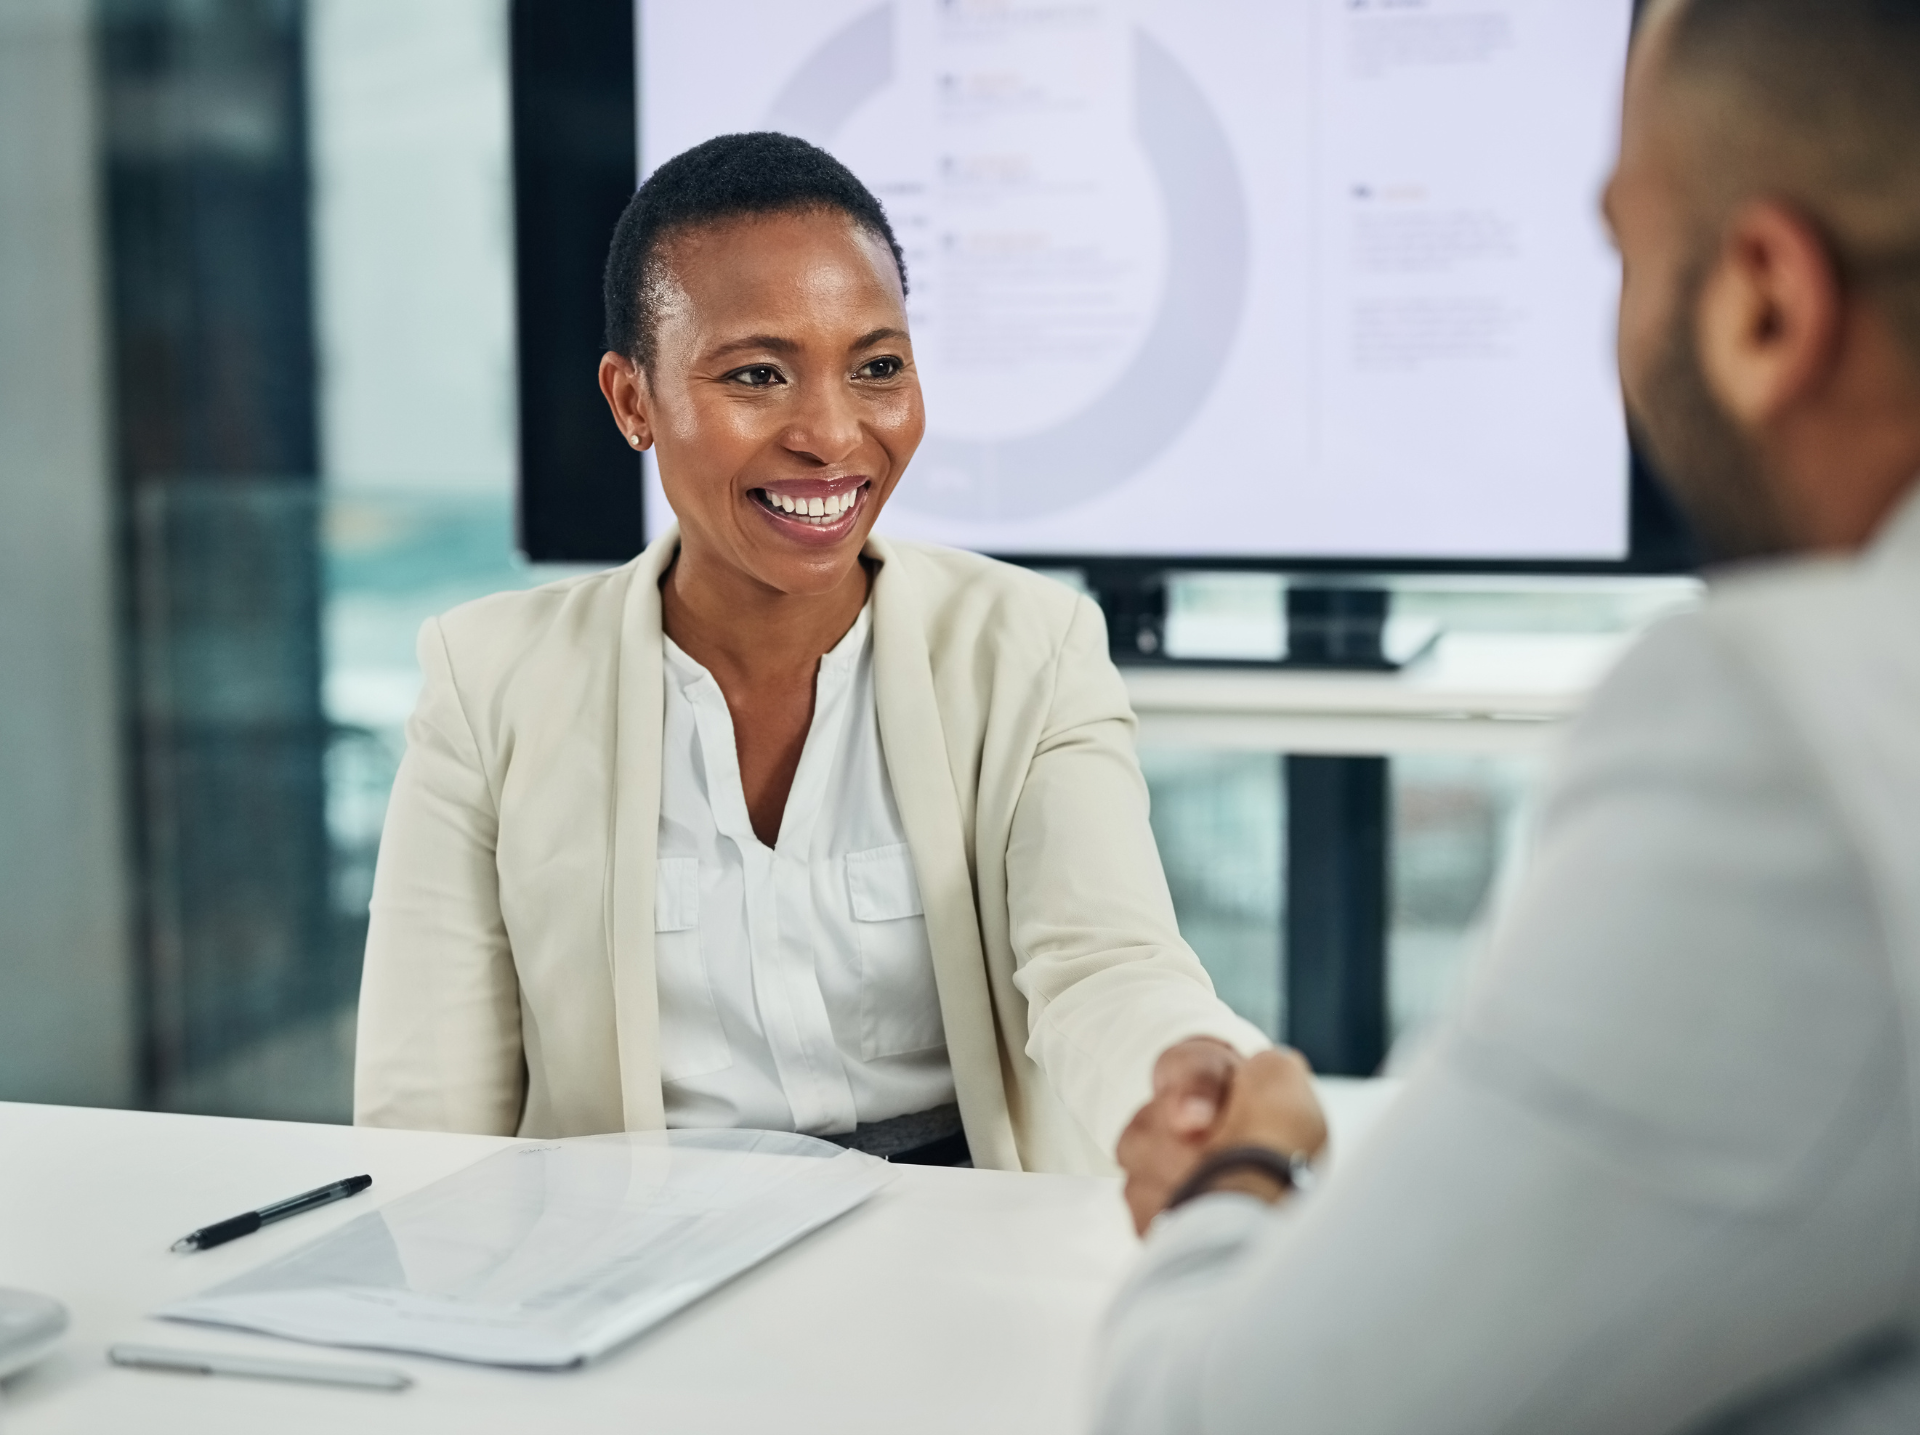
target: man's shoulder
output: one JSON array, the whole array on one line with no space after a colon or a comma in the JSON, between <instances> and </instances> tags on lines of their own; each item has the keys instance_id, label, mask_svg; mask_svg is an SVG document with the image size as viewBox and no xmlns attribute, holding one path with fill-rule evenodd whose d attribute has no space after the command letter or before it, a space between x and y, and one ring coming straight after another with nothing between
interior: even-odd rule
<instances>
[{"instance_id":1,"label":"man's shoulder","mask_svg":"<svg viewBox=\"0 0 1920 1435\"><path fill-rule=\"evenodd\" d=\"M1920 725L1912 721L1920 685L1920 562L1892 561L1871 555L1856 559L1810 559L1758 567L1719 582L1699 615L1701 625L1745 666L1803 725L1827 726L1842 708L1855 720L1889 706L1899 709L1899 727L1920 742Z\"/></svg>"},{"instance_id":2,"label":"man's shoulder","mask_svg":"<svg viewBox=\"0 0 1920 1435\"><path fill-rule=\"evenodd\" d=\"M1920 808L1920 558L1909 554L1871 554L1859 559L1804 561L1753 573L1724 584L1702 612L1702 619L1727 650L1734 653L1789 721L1846 806L1858 819L1884 807L1891 827L1894 808Z\"/></svg>"},{"instance_id":3,"label":"man's shoulder","mask_svg":"<svg viewBox=\"0 0 1920 1435\"><path fill-rule=\"evenodd\" d=\"M1920 862L1920 844L1903 835L1910 824L1904 814L1920 808L1920 629L1920 565L1875 562L1869 558L1800 560L1764 565L1718 579L1700 608L1655 625L1603 684L1582 715L1563 763L1563 792L1593 791L1589 778L1616 785L1630 774L1666 773L1676 784L1714 775L1755 787L1795 782L1839 814L1862 850L1907 850Z\"/></svg>"},{"instance_id":4,"label":"man's shoulder","mask_svg":"<svg viewBox=\"0 0 1920 1435\"><path fill-rule=\"evenodd\" d=\"M1677 754L1683 761L1688 752L1731 751L1733 730L1750 728L1756 719L1766 722L1767 695L1721 627L1711 602L1657 621L1634 642L1588 700L1575 723L1564 766L1577 768L1631 753L1651 759L1657 753Z\"/></svg>"},{"instance_id":5,"label":"man's shoulder","mask_svg":"<svg viewBox=\"0 0 1920 1435\"><path fill-rule=\"evenodd\" d=\"M1621 664L1608 688L1633 685L1651 676L1684 690L1693 679L1722 685L1736 679L1782 700L1795 691L1847 678L1848 685L1893 683L1907 673L1920 682L1920 625L1911 621L1920 600L1920 565L1897 567L1848 558L1815 558L1757 564L1716 577L1703 604L1655 624Z\"/></svg>"},{"instance_id":6,"label":"man's shoulder","mask_svg":"<svg viewBox=\"0 0 1920 1435\"><path fill-rule=\"evenodd\" d=\"M1920 601L1920 563L1867 556L1859 558L1823 557L1755 565L1716 581L1701 614L1725 640L1781 666L1863 661L1869 666L1884 668L1920 656L1920 627L1912 622L1915 601Z\"/></svg>"}]
</instances>

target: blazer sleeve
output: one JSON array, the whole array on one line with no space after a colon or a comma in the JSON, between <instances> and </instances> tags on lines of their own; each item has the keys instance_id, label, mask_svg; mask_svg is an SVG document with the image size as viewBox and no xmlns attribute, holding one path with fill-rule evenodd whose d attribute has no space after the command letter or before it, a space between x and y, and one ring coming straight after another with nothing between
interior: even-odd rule
<instances>
[{"instance_id":1,"label":"blazer sleeve","mask_svg":"<svg viewBox=\"0 0 1920 1435\"><path fill-rule=\"evenodd\" d=\"M1122 682L1108 655L1103 620L1091 601L1078 600L1059 651L1047 718L1012 819L1006 863L1011 940L1017 963L1015 982L1029 1004L1028 1051L1063 1102L1106 1152L1113 1150L1126 1124L1150 1095L1152 1064L1165 1048L1187 1038L1209 1035L1249 1054L1272 1043L1216 997L1205 969L1180 935L1148 817L1148 795L1133 746L1134 717Z\"/></svg>"},{"instance_id":2,"label":"blazer sleeve","mask_svg":"<svg viewBox=\"0 0 1920 1435\"><path fill-rule=\"evenodd\" d=\"M518 1129L526 1085L517 976L500 908L495 861L497 806L478 744L462 704L441 622L436 618L423 625L417 648L425 685L407 727L407 747L390 800L376 868L359 1010L355 1075L355 1124L507 1135Z\"/></svg>"}]
</instances>

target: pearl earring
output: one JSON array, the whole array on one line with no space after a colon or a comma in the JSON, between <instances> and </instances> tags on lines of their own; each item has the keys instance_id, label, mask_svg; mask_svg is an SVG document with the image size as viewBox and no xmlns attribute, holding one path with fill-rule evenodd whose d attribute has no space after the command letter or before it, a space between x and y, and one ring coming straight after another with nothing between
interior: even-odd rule
<instances>
[{"instance_id":1,"label":"pearl earring","mask_svg":"<svg viewBox=\"0 0 1920 1435\"><path fill-rule=\"evenodd\" d=\"M631 445L637 448L640 442L637 434L629 434L629 441Z\"/></svg>"}]
</instances>

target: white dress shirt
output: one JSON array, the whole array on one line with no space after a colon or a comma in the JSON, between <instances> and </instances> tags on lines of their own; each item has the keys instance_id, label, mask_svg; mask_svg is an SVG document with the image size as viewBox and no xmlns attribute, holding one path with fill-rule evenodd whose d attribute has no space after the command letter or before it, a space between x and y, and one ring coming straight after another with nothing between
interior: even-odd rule
<instances>
[{"instance_id":1,"label":"white dress shirt","mask_svg":"<svg viewBox=\"0 0 1920 1435\"><path fill-rule=\"evenodd\" d=\"M666 686L655 927L664 1100L669 1126L781 1129L826 1134L952 1102L955 1098L921 896L880 744L873 685L869 610L864 609L843 639L819 663L813 715L775 845L770 849L754 834L746 807L731 716L719 685L702 666L665 638Z\"/></svg>"}]
</instances>

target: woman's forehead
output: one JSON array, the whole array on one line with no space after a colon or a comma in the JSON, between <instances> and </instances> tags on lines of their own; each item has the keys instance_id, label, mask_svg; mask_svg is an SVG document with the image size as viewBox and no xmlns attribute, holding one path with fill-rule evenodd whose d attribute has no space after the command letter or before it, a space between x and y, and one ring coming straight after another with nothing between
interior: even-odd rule
<instances>
[{"instance_id":1,"label":"woman's forehead","mask_svg":"<svg viewBox=\"0 0 1920 1435\"><path fill-rule=\"evenodd\" d=\"M744 216L700 225L670 236L662 245L658 278L664 291L658 296L662 318L688 320L701 330L751 315L786 313L794 317L854 310L865 318L880 310L899 317L905 310L897 268L887 243L840 210L823 209ZM872 326L845 312L846 322L855 329Z\"/></svg>"}]
</instances>

